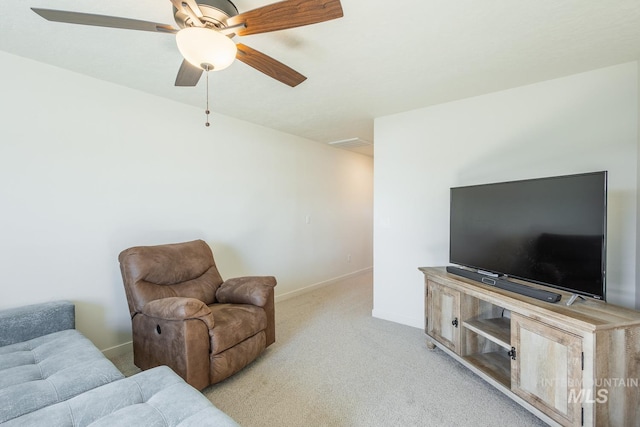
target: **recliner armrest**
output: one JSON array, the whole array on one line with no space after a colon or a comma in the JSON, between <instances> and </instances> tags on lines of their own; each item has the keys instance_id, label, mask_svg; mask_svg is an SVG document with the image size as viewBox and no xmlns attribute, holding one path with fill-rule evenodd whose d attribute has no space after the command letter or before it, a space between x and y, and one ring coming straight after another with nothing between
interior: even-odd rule
<instances>
[{"instance_id":1,"label":"recliner armrest","mask_svg":"<svg viewBox=\"0 0 640 427\"><path fill-rule=\"evenodd\" d=\"M170 320L176 320L199 319L203 321L210 330L214 325L214 319L210 309L205 303L195 298L175 297L168 297L151 301L144 305L141 311L142 314L159 319Z\"/></svg>"},{"instance_id":2,"label":"recliner armrest","mask_svg":"<svg viewBox=\"0 0 640 427\"><path fill-rule=\"evenodd\" d=\"M259 307L263 307L267 304L270 294L277 283L275 277L271 276L249 276L229 279L223 282L216 292L216 298L218 302L223 303L248 304L254 305Z\"/></svg>"}]
</instances>

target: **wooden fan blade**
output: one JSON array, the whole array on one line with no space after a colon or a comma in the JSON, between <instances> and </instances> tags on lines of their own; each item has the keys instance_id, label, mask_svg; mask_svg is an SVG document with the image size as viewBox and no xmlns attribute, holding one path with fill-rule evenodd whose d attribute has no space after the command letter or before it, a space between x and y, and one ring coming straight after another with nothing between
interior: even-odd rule
<instances>
[{"instance_id":1,"label":"wooden fan blade","mask_svg":"<svg viewBox=\"0 0 640 427\"><path fill-rule=\"evenodd\" d=\"M196 86L202 74L203 70L200 68L194 66L186 60L183 60L177 75L175 83L175 86Z\"/></svg>"},{"instance_id":2,"label":"wooden fan blade","mask_svg":"<svg viewBox=\"0 0 640 427\"><path fill-rule=\"evenodd\" d=\"M35 8L30 8L36 13L47 20L56 22L60 22L76 24L125 29L157 32L170 33L176 33L178 30L168 25L159 23L109 16L47 9Z\"/></svg>"},{"instance_id":3,"label":"wooden fan blade","mask_svg":"<svg viewBox=\"0 0 640 427\"><path fill-rule=\"evenodd\" d=\"M242 44L237 44L237 51L236 58L259 71L289 86L294 87L306 80L306 77L287 66L263 53Z\"/></svg>"},{"instance_id":4,"label":"wooden fan blade","mask_svg":"<svg viewBox=\"0 0 640 427\"><path fill-rule=\"evenodd\" d=\"M244 24L245 28L238 29L236 33L240 36L274 31L297 27L326 21L342 17L343 13L340 0L286 0L255 9L232 17L227 20L228 25L233 25Z\"/></svg>"}]
</instances>

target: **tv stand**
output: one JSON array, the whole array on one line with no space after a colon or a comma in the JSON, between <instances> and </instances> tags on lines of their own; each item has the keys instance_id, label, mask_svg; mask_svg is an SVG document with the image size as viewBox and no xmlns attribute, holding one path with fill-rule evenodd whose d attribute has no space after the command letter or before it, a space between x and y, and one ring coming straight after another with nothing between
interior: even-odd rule
<instances>
[{"instance_id":1,"label":"tv stand","mask_svg":"<svg viewBox=\"0 0 640 427\"><path fill-rule=\"evenodd\" d=\"M482 272L477 272L457 267L447 266L446 269L447 272L478 281L487 285L493 286L523 295L544 301L552 303L560 301L561 295L557 293L504 279L494 276L488 276Z\"/></svg>"},{"instance_id":2,"label":"tv stand","mask_svg":"<svg viewBox=\"0 0 640 427\"><path fill-rule=\"evenodd\" d=\"M425 276L425 331L428 337L427 346L442 350L549 424L557 426L624 426L637 419L640 403L640 370L637 365L640 358L640 312L599 301L588 299L578 305L550 304L448 272L444 267L420 267ZM560 290L562 300L568 300L572 294Z\"/></svg>"},{"instance_id":3,"label":"tv stand","mask_svg":"<svg viewBox=\"0 0 640 427\"><path fill-rule=\"evenodd\" d=\"M577 294L573 294L570 298L566 303L567 306L569 306L573 304L576 300L576 299L581 298L583 301L584 299L585 298Z\"/></svg>"}]
</instances>

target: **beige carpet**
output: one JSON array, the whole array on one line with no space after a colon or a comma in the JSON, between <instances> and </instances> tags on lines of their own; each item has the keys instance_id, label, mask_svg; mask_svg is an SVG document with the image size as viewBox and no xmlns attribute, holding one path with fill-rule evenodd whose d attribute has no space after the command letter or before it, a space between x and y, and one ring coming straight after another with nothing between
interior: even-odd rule
<instances>
[{"instance_id":1,"label":"beige carpet","mask_svg":"<svg viewBox=\"0 0 640 427\"><path fill-rule=\"evenodd\" d=\"M213 403L244 427L261 426L471 426L542 426L547 425L439 350L427 350L423 330L372 318L372 274L364 274L276 304L277 341L257 360L241 372L221 383L208 387L203 392ZM113 361L127 375L137 372L129 353Z\"/></svg>"}]
</instances>

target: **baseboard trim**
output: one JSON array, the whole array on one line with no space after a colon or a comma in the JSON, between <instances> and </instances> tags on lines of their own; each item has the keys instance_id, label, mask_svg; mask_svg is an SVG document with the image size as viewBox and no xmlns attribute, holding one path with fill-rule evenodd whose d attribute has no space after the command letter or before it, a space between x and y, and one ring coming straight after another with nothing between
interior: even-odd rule
<instances>
[{"instance_id":1,"label":"baseboard trim","mask_svg":"<svg viewBox=\"0 0 640 427\"><path fill-rule=\"evenodd\" d=\"M344 280L372 272L374 267L369 267L324 281L320 282L280 295L275 295L275 302L279 302L301 295L311 292L317 289L337 283ZM131 341L102 350L102 353L108 358L114 358L126 353L133 351L133 345Z\"/></svg>"},{"instance_id":2,"label":"baseboard trim","mask_svg":"<svg viewBox=\"0 0 640 427\"><path fill-rule=\"evenodd\" d=\"M372 312L372 317L384 320L386 320L405 325L415 327L420 329L424 329L424 319L416 319L408 317L394 313L384 312L379 310L373 309Z\"/></svg>"},{"instance_id":3,"label":"baseboard trim","mask_svg":"<svg viewBox=\"0 0 640 427\"><path fill-rule=\"evenodd\" d=\"M133 345L131 341L115 346L102 350L102 354L109 359L117 357L129 352L133 352Z\"/></svg>"},{"instance_id":4,"label":"baseboard trim","mask_svg":"<svg viewBox=\"0 0 640 427\"><path fill-rule=\"evenodd\" d=\"M364 269L363 269L340 276L310 285L302 288L279 295L275 295L275 302L280 302L301 295L308 293L320 288L331 285L344 280L355 277L365 274L373 272L373 267L369 267Z\"/></svg>"}]
</instances>

